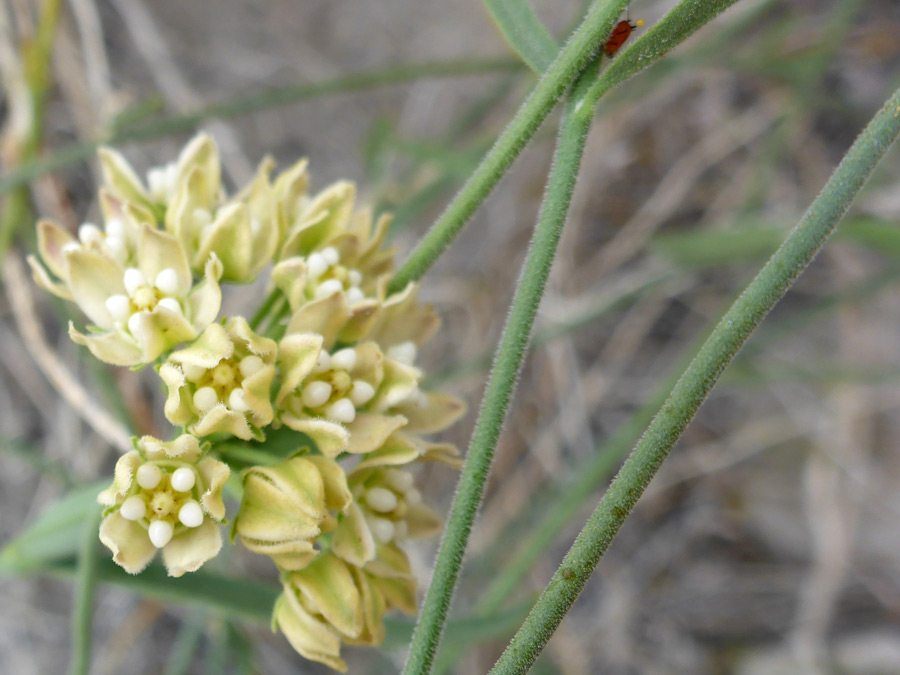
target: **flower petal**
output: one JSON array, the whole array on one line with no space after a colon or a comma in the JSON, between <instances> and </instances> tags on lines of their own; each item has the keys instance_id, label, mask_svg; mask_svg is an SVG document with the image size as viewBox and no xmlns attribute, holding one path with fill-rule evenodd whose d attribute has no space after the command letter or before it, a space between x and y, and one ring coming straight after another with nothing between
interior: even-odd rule
<instances>
[{"instance_id":1,"label":"flower petal","mask_svg":"<svg viewBox=\"0 0 900 675\"><path fill-rule=\"evenodd\" d=\"M277 263L273 268L271 275L272 282L285 296L292 311L296 311L296 309L307 301L306 289L307 277L307 267L303 258L295 256Z\"/></svg>"},{"instance_id":2,"label":"flower petal","mask_svg":"<svg viewBox=\"0 0 900 675\"><path fill-rule=\"evenodd\" d=\"M278 356L282 385L276 397L276 405L280 407L287 396L296 390L311 371L315 365L322 347L323 339L320 335L312 333L294 333L284 337L278 345Z\"/></svg>"},{"instance_id":3,"label":"flower petal","mask_svg":"<svg viewBox=\"0 0 900 675\"><path fill-rule=\"evenodd\" d=\"M342 467L333 460L323 456L315 455L309 455L303 459L314 464L322 477L325 493L325 505L327 509L342 511L352 500L352 495L348 486L346 473Z\"/></svg>"},{"instance_id":4,"label":"flower petal","mask_svg":"<svg viewBox=\"0 0 900 675\"><path fill-rule=\"evenodd\" d=\"M36 284L45 290L62 299L71 301L74 300L68 287L65 283L57 282L53 281L44 267L38 261L34 256L29 255L26 259L32 271L32 276Z\"/></svg>"},{"instance_id":5,"label":"flower petal","mask_svg":"<svg viewBox=\"0 0 900 675\"><path fill-rule=\"evenodd\" d=\"M276 602L273 614L273 629L279 628L293 648L305 658L322 663L335 670L346 673L347 665L340 657L341 639L337 632L323 621L313 616L304 609L291 588L286 588L284 593Z\"/></svg>"},{"instance_id":6,"label":"flower petal","mask_svg":"<svg viewBox=\"0 0 900 675\"><path fill-rule=\"evenodd\" d=\"M197 469L207 490L201 495L200 502L205 512L217 521L223 520L226 514L222 494L223 488L230 474L230 469L226 463L207 457L197 462Z\"/></svg>"},{"instance_id":7,"label":"flower petal","mask_svg":"<svg viewBox=\"0 0 900 675\"><path fill-rule=\"evenodd\" d=\"M99 494L97 498L98 503L105 506L113 506L120 502L120 498L124 498L131 487L137 469L144 461L137 451L130 451L119 458L115 466L113 483Z\"/></svg>"},{"instance_id":8,"label":"flower petal","mask_svg":"<svg viewBox=\"0 0 900 675\"><path fill-rule=\"evenodd\" d=\"M147 205L151 202L149 196L139 179L130 165L120 153L107 147L101 147L98 151L104 181L113 193L126 200L133 201L143 205Z\"/></svg>"},{"instance_id":9,"label":"flower petal","mask_svg":"<svg viewBox=\"0 0 900 675\"><path fill-rule=\"evenodd\" d=\"M218 432L228 433L243 440L249 440L253 439L260 440L264 437L261 431L251 427L244 413L230 410L224 404L219 403L206 412L198 421L188 427L193 434L203 437Z\"/></svg>"},{"instance_id":10,"label":"flower petal","mask_svg":"<svg viewBox=\"0 0 900 675\"><path fill-rule=\"evenodd\" d=\"M360 569L353 567L351 572L360 591L363 614L363 630L357 638L345 638L345 642L349 644L378 645L384 640L385 632L383 617L386 608L383 596L366 573Z\"/></svg>"},{"instance_id":11,"label":"flower petal","mask_svg":"<svg viewBox=\"0 0 900 675\"><path fill-rule=\"evenodd\" d=\"M190 141L180 153L176 166L176 184L181 183L187 176L196 171L205 176L203 188L196 196L197 201L207 205L216 202L220 188L220 178L221 170L218 149L214 140L209 134L199 133Z\"/></svg>"},{"instance_id":12,"label":"flower petal","mask_svg":"<svg viewBox=\"0 0 900 675\"><path fill-rule=\"evenodd\" d=\"M70 320L68 334L75 343L88 347L92 354L101 361L114 365L131 367L143 364L141 351L133 341L128 340L118 333L107 333L96 335L85 335L76 330Z\"/></svg>"},{"instance_id":13,"label":"flower petal","mask_svg":"<svg viewBox=\"0 0 900 675\"><path fill-rule=\"evenodd\" d=\"M435 511L421 503L416 504L410 504L405 516L405 520L408 527L408 536L416 538L427 537L431 537L440 533L443 523L441 519Z\"/></svg>"},{"instance_id":14,"label":"flower petal","mask_svg":"<svg viewBox=\"0 0 900 675\"><path fill-rule=\"evenodd\" d=\"M192 278L190 268L186 254L176 238L172 235L149 225L145 224L140 232L138 247L138 258L140 270L148 281L154 280L160 272L166 269L172 269L176 272L177 284L177 289L175 293L176 297L186 297L192 286Z\"/></svg>"},{"instance_id":15,"label":"flower petal","mask_svg":"<svg viewBox=\"0 0 900 675\"><path fill-rule=\"evenodd\" d=\"M281 421L290 428L305 434L314 442L320 453L329 458L333 458L346 450L350 439L350 434L345 428L338 424L322 419L299 418L289 413L282 413Z\"/></svg>"},{"instance_id":16,"label":"flower petal","mask_svg":"<svg viewBox=\"0 0 900 675\"><path fill-rule=\"evenodd\" d=\"M376 394L370 404L370 408L374 410L383 411L402 403L411 397L418 390L418 384L422 377L421 371L417 368L399 362L392 359L386 358L383 364L383 377Z\"/></svg>"},{"instance_id":17,"label":"flower petal","mask_svg":"<svg viewBox=\"0 0 900 675\"><path fill-rule=\"evenodd\" d=\"M156 549L150 540L146 530L137 522L127 520L117 510L102 520L99 532L100 541L113 552L113 560L130 574L136 574L142 571L154 557Z\"/></svg>"},{"instance_id":18,"label":"flower petal","mask_svg":"<svg viewBox=\"0 0 900 675\"><path fill-rule=\"evenodd\" d=\"M363 454L371 452L380 447L393 432L403 427L406 423L406 418L401 415L387 416L370 413L358 413L354 421L347 425L350 435L347 451L354 454Z\"/></svg>"},{"instance_id":19,"label":"flower petal","mask_svg":"<svg viewBox=\"0 0 900 675\"><path fill-rule=\"evenodd\" d=\"M63 278L67 280L74 300L95 325L108 330L112 329L114 323L105 304L107 299L112 295L125 293L123 282L123 269L111 259L102 254L82 249L75 249L65 253L67 274Z\"/></svg>"},{"instance_id":20,"label":"flower petal","mask_svg":"<svg viewBox=\"0 0 900 675\"><path fill-rule=\"evenodd\" d=\"M308 302L295 311L287 327L286 334L301 333L316 333L324 337L324 348L330 348L334 343L337 336L347 319L349 313L343 293L337 292L321 299Z\"/></svg>"},{"instance_id":21,"label":"flower petal","mask_svg":"<svg viewBox=\"0 0 900 675\"><path fill-rule=\"evenodd\" d=\"M167 389L167 397L164 404L164 413L168 421L177 426L183 426L190 422L194 415L191 399L191 395L182 368L170 361L166 361L159 368L158 372Z\"/></svg>"},{"instance_id":22,"label":"flower petal","mask_svg":"<svg viewBox=\"0 0 900 675\"><path fill-rule=\"evenodd\" d=\"M234 345L224 327L217 323L211 323L203 332L190 346L172 353L167 360L182 365L187 365L205 369L211 369L215 367L223 360L230 359L234 352Z\"/></svg>"},{"instance_id":23,"label":"flower petal","mask_svg":"<svg viewBox=\"0 0 900 675\"><path fill-rule=\"evenodd\" d=\"M218 210L215 221L203 230L200 246L195 257L196 262L206 261L211 254L217 255L223 266L222 280L240 283L252 281L250 274L252 264L253 240L250 223L250 217L247 207L241 203L231 203Z\"/></svg>"},{"instance_id":24,"label":"flower petal","mask_svg":"<svg viewBox=\"0 0 900 675\"><path fill-rule=\"evenodd\" d=\"M204 279L195 286L188 297L189 310L187 313L191 318L195 330L201 331L214 322L219 312L222 297L218 281L222 273L222 264L213 253L205 264Z\"/></svg>"},{"instance_id":25,"label":"flower petal","mask_svg":"<svg viewBox=\"0 0 900 675\"><path fill-rule=\"evenodd\" d=\"M341 518L332 538L332 549L336 555L353 565L361 567L375 558L376 551L375 542L360 507L356 502L351 502Z\"/></svg>"},{"instance_id":26,"label":"flower petal","mask_svg":"<svg viewBox=\"0 0 900 675\"><path fill-rule=\"evenodd\" d=\"M444 430L465 414L466 410L466 403L457 397L446 394L434 392L423 392L423 398L406 401L394 407L392 411L402 414L407 418L407 424L405 430L411 433L434 433Z\"/></svg>"},{"instance_id":27,"label":"flower petal","mask_svg":"<svg viewBox=\"0 0 900 675\"><path fill-rule=\"evenodd\" d=\"M188 572L196 571L207 561L215 557L222 548L222 538L219 526L213 520L206 518L199 527L186 529L171 540L163 549L163 560L170 576L179 577Z\"/></svg>"},{"instance_id":28,"label":"flower petal","mask_svg":"<svg viewBox=\"0 0 900 675\"><path fill-rule=\"evenodd\" d=\"M358 636L362 629L362 609L360 595L347 564L335 555L320 554L304 570L287 574L288 580L336 630L345 635L352 637Z\"/></svg>"},{"instance_id":29,"label":"flower petal","mask_svg":"<svg viewBox=\"0 0 900 675\"><path fill-rule=\"evenodd\" d=\"M38 250L43 261L54 275L61 279L66 279L67 269L63 248L68 244L76 242L75 238L67 231L52 221L46 220L40 220L37 224Z\"/></svg>"},{"instance_id":30,"label":"flower petal","mask_svg":"<svg viewBox=\"0 0 900 675\"><path fill-rule=\"evenodd\" d=\"M377 449L365 455L353 470L352 474L368 469L381 466L397 466L411 463L420 457L421 451L417 444L410 439L406 434L394 433Z\"/></svg>"}]
</instances>

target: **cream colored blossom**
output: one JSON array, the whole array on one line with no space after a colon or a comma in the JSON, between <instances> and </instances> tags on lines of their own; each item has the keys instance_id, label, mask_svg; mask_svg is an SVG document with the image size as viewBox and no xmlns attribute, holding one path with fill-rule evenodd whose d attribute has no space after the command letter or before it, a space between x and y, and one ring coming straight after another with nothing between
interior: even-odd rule
<instances>
[{"instance_id":1,"label":"cream colored blossom","mask_svg":"<svg viewBox=\"0 0 900 675\"><path fill-rule=\"evenodd\" d=\"M383 548L384 557L366 569L350 565L328 552L320 553L304 570L283 575L283 593L276 602L273 617L273 630L279 629L301 655L340 671L346 671L346 664L340 657L340 643L378 645L384 638L383 616L386 610L395 608L413 614L416 608L415 585L406 556L397 548Z\"/></svg>"},{"instance_id":2,"label":"cream colored blossom","mask_svg":"<svg viewBox=\"0 0 900 675\"><path fill-rule=\"evenodd\" d=\"M172 353L158 371L169 392L164 408L167 419L174 424L183 426L195 435L204 436L217 432L225 432L242 439L263 439L262 428L273 422L273 410L270 399L270 387L275 376L276 342L254 333L243 317L231 317L224 326L217 323L210 325L196 341L188 347Z\"/></svg>"},{"instance_id":3,"label":"cream colored blossom","mask_svg":"<svg viewBox=\"0 0 900 675\"><path fill-rule=\"evenodd\" d=\"M137 210L113 199L107 199L107 212L115 214L108 217L104 233L91 224L82 225L77 241L60 228L46 221L39 224L39 241L43 260L60 281L55 283L34 259L30 260L37 283L59 296L75 301L92 322L88 334L83 334L70 325L70 335L75 342L86 345L98 359L116 365L137 366L149 363L177 344L195 339L216 317L222 299L218 282L222 266L213 256L209 259L203 279L195 284L184 254L174 238L146 223L137 224Z\"/></svg>"},{"instance_id":4,"label":"cream colored blossom","mask_svg":"<svg viewBox=\"0 0 900 675\"><path fill-rule=\"evenodd\" d=\"M333 512L344 510L352 500L344 471L336 462L320 455L310 455L305 457L296 457L274 466L257 466L246 470L243 475L243 496L233 531L247 548L256 553L270 556L279 567L286 570L300 570L319 552L314 546L320 534L334 530L336 523Z\"/></svg>"},{"instance_id":5,"label":"cream colored blossom","mask_svg":"<svg viewBox=\"0 0 900 675\"><path fill-rule=\"evenodd\" d=\"M395 431L407 423L405 416L386 413L395 399L403 400L418 391L417 384L421 374L417 369L384 358L376 343L369 342L330 351L324 348L322 336L314 333L303 333L286 336L279 345L279 363L281 371L281 386L276 396L276 403L282 423L311 437L322 454L333 458L342 452L364 454L376 450Z\"/></svg>"},{"instance_id":6,"label":"cream colored blossom","mask_svg":"<svg viewBox=\"0 0 900 675\"><path fill-rule=\"evenodd\" d=\"M146 435L135 442L135 450L122 456L116 465L114 483L98 496L99 503L107 507L100 529L100 539L113 553L114 560L132 575L145 569L160 548L169 574L176 577L196 570L220 551L222 540L218 525L226 515L221 492L229 473L228 465L208 457L203 457L198 440L191 435L183 435L167 443Z\"/></svg>"}]
</instances>

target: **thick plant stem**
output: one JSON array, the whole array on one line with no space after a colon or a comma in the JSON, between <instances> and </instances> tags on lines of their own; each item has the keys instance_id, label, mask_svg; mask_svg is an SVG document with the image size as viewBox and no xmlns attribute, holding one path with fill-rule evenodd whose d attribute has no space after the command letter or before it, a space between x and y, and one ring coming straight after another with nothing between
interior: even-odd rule
<instances>
[{"instance_id":1,"label":"thick plant stem","mask_svg":"<svg viewBox=\"0 0 900 675\"><path fill-rule=\"evenodd\" d=\"M900 133L900 93L899 89L873 119L852 146L820 194L785 241L715 327L641 438L565 557L558 570L491 672L496 675L527 672L577 597L633 507L729 363L766 315L782 297L819 252L884 154Z\"/></svg>"},{"instance_id":2,"label":"thick plant stem","mask_svg":"<svg viewBox=\"0 0 900 675\"><path fill-rule=\"evenodd\" d=\"M421 277L447 247L492 190L539 127L547 115L606 39L615 20L628 4L628 0L598 0L593 3L581 24L555 58L528 97L493 145L475 171L396 273L389 287L390 293L402 290L408 283Z\"/></svg>"},{"instance_id":3,"label":"thick plant stem","mask_svg":"<svg viewBox=\"0 0 900 675\"><path fill-rule=\"evenodd\" d=\"M495 449L527 350L535 317L544 291L575 186L591 116L580 114L577 94L580 90L577 84L561 122L555 157L538 221L496 355L451 511L436 562L435 569L412 640L405 671L406 675L425 675L431 670L457 582L466 546L483 494ZM587 73L596 73L592 67Z\"/></svg>"}]
</instances>

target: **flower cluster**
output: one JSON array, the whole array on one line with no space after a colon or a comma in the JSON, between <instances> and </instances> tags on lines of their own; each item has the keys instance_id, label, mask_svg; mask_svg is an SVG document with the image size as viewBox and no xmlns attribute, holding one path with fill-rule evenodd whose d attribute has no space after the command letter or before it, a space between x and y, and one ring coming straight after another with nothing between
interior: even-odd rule
<instances>
[{"instance_id":1,"label":"flower cluster","mask_svg":"<svg viewBox=\"0 0 900 675\"><path fill-rule=\"evenodd\" d=\"M451 425L465 411L461 400L419 387L424 373L415 365L419 349L439 327L433 308L417 301L415 284L389 294L393 252L384 245L391 219L357 208L354 185L342 181L310 196L305 160L273 177L274 161L264 160L251 183L230 197L223 188L218 150L212 138L202 133L191 141L173 164L150 170L144 183L121 155L105 148L99 154L105 184L99 193L103 225L84 223L75 236L49 221L38 222L39 260L29 259L36 283L59 297L75 302L90 321L85 331L70 325L69 335L105 363L136 368L153 365L167 393L164 416L183 433L168 443L145 435L117 462L113 484L97 498L106 507L99 537L125 571L139 573L161 548L163 563L173 577L195 571L221 550L225 483L241 501L232 521L232 536L251 551L269 557L280 572L282 590L271 619L301 655L343 671L341 644L378 644L384 637L383 615L392 609L415 613L416 586L403 545L409 538L434 536L442 524L415 486L415 464L430 461L458 465L456 448L427 438ZM250 283L271 266L268 294L250 321L241 316L220 317L222 283ZM228 481L232 466L243 469L240 480ZM266 436L276 429L281 443L267 445ZM242 447L238 460L228 454L238 444Z\"/></svg>"}]
</instances>

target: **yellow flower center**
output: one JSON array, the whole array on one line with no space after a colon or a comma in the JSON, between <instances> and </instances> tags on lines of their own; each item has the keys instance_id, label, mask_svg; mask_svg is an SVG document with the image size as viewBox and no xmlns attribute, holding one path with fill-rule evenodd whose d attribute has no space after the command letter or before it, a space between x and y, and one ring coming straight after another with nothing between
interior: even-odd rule
<instances>
[{"instance_id":1,"label":"yellow flower center","mask_svg":"<svg viewBox=\"0 0 900 675\"><path fill-rule=\"evenodd\" d=\"M236 370L231 361L223 361L212 370L211 374L212 382L212 386L221 389L230 389L235 386Z\"/></svg>"},{"instance_id":2,"label":"yellow flower center","mask_svg":"<svg viewBox=\"0 0 900 675\"><path fill-rule=\"evenodd\" d=\"M152 310L158 302L158 295L156 291L149 287L146 286L138 289L135 293L132 301L138 311L145 310Z\"/></svg>"},{"instance_id":3,"label":"yellow flower center","mask_svg":"<svg viewBox=\"0 0 900 675\"><path fill-rule=\"evenodd\" d=\"M154 491L149 503L150 510L154 513L157 519L165 519L173 515L176 505L176 500L175 496L170 489Z\"/></svg>"}]
</instances>

